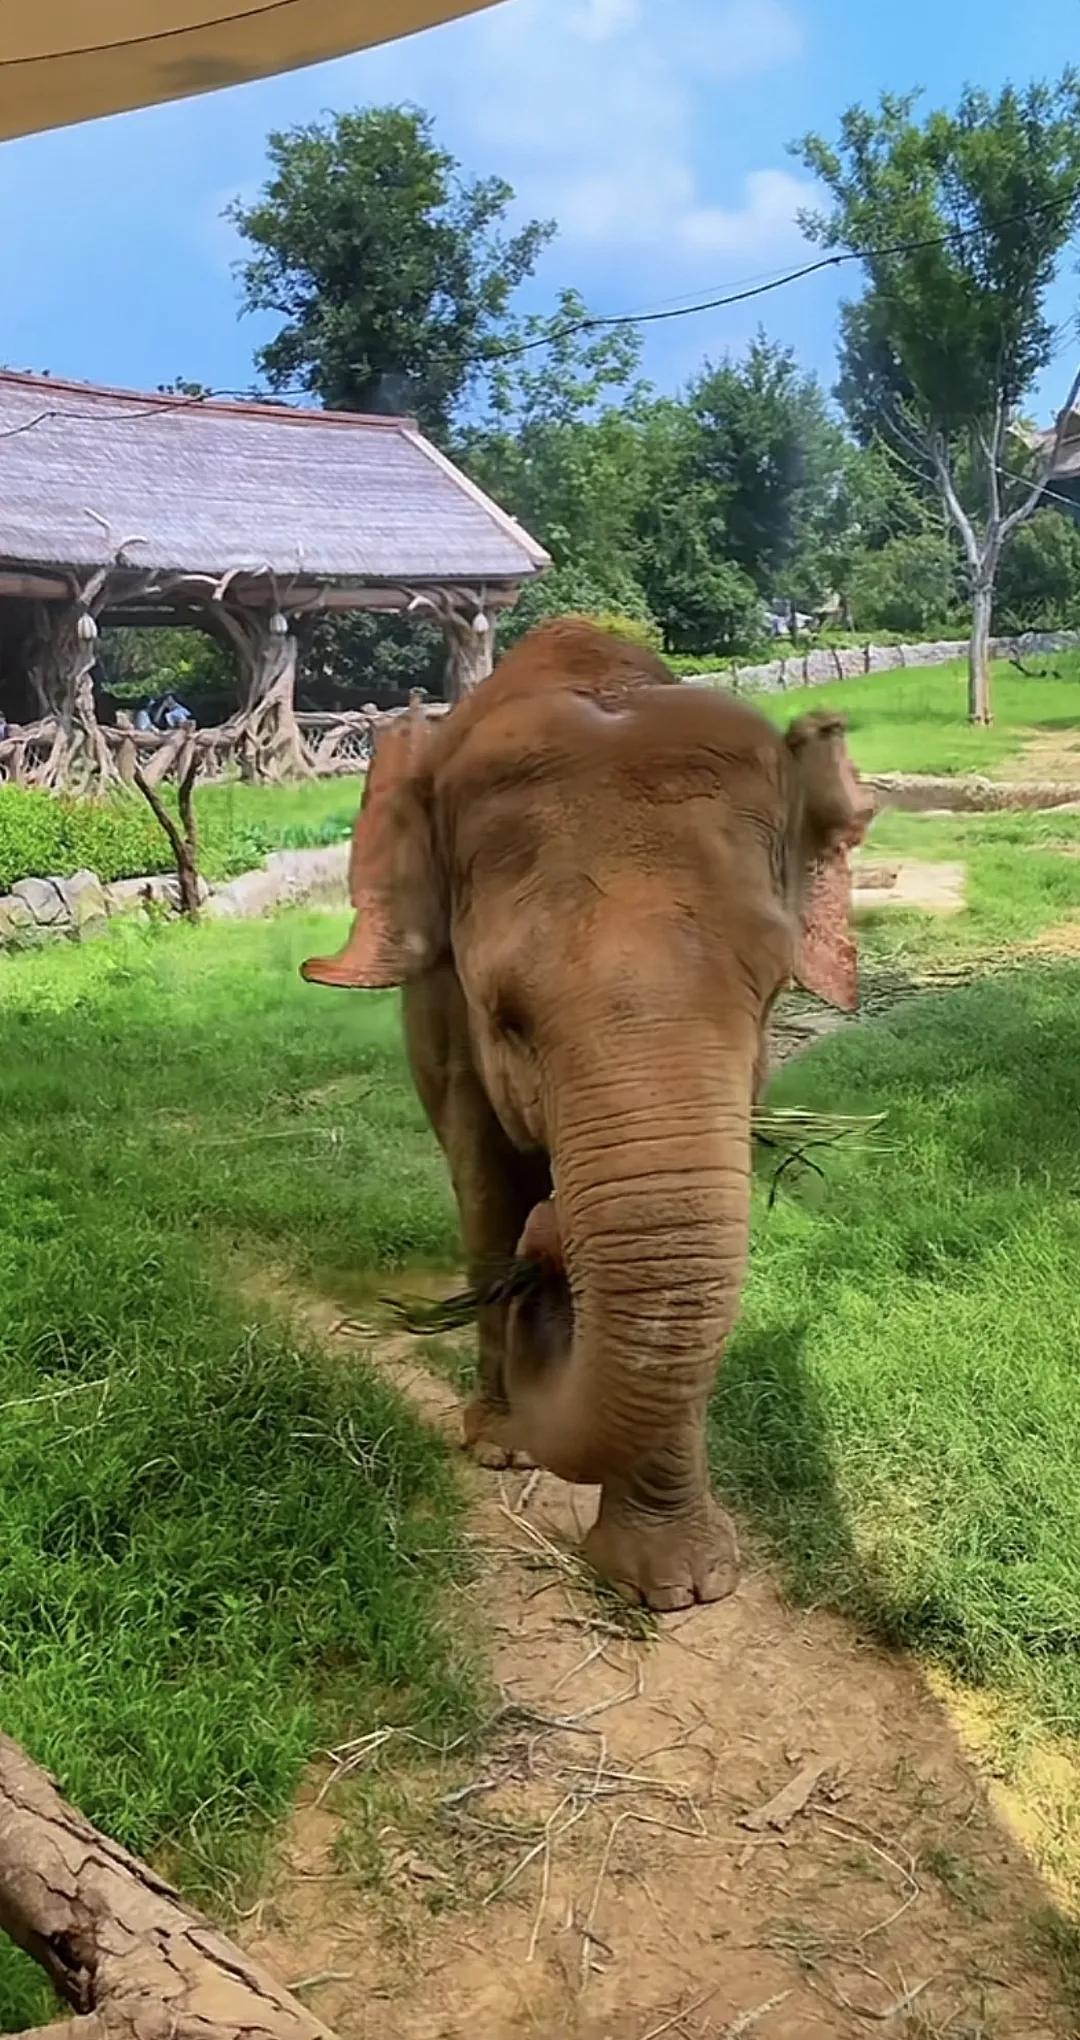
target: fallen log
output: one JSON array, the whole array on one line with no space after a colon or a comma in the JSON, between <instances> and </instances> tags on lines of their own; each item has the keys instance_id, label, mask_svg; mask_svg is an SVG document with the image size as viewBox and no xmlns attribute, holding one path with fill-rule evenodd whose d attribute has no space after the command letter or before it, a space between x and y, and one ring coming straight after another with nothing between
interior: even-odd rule
<instances>
[{"instance_id":1,"label":"fallen log","mask_svg":"<svg viewBox=\"0 0 1080 2040\"><path fill-rule=\"evenodd\" d=\"M10 1738L0 1735L0 1927L44 1967L61 1997L84 2017L59 2028L43 2029L36 2040L50 2040L61 2032L67 2040L335 2040L329 2029L261 1967L225 1938L212 1924L187 1908L176 1892L150 1868L100 1832L63 1799L55 1782Z\"/></svg>"}]
</instances>

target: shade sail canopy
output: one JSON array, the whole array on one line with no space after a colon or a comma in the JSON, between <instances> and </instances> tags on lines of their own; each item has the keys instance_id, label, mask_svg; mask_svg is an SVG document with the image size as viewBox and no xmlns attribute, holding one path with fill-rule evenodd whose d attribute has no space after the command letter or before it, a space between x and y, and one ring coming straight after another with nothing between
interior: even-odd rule
<instances>
[{"instance_id":1,"label":"shade sail canopy","mask_svg":"<svg viewBox=\"0 0 1080 2040\"><path fill-rule=\"evenodd\" d=\"M0 7L0 140L216 89L316 63L403 36L493 4L495 0L93 0L9 0Z\"/></svg>"}]
</instances>

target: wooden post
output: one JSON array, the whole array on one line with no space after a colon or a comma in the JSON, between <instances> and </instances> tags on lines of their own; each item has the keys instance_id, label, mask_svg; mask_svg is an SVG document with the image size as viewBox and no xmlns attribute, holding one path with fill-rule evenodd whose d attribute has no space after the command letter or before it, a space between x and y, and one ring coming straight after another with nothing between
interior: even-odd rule
<instances>
[{"instance_id":1,"label":"wooden post","mask_svg":"<svg viewBox=\"0 0 1080 2040\"><path fill-rule=\"evenodd\" d=\"M103 1835L62 1798L55 1782L10 1738L0 1735L0 1926L45 1968L58 1992L85 2020L62 2029L76 2040L249 2040L333 2040L333 2034L277 1980L183 1903L175 1891L149 1867Z\"/></svg>"},{"instance_id":2,"label":"wooden post","mask_svg":"<svg viewBox=\"0 0 1080 2040\"><path fill-rule=\"evenodd\" d=\"M248 779L263 780L312 775L295 712L295 694L298 647L286 617L278 611L233 608L215 604L215 616L237 653L241 678L242 706L224 727L239 739L241 774Z\"/></svg>"},{"instance_id":3,"label":"wooden post","mask_svg":"<svg viewBox=\"0 0 1080 2040\"><path fill-rule=\"evenodd\" d=\"M446 683L446 697L452 704L462 699L493 670L493 635L489 620L481 610L471 617L459 608L447 606L442 618L447 648Z\"/></svg>"},{"instance_id":4,"label":"wooden post","mask_svg":"<svg viewBox=\"0 0 1080 2040\"><path fill-rule=\"evenodd\" d=\"M461 700L492 672L494 661L494 635L483 592L457 588L435 588L412 594L407 606L410 612L428 611L442 626L447 649L444 689L445 698L452 705Z\"/></svg>"},{"instance_id":5,"label":"wooden post","mask_svg":"<svg viewBox=\"0 0 1080 2040\"><path fill-rule=\"evenodd\" d=\"M55 730L50 755L35 782L47 788L67 788L85 794L102 794L119 776L96 717L92 677L97 655L97 624L89 607L77 599L67 603L36 603L29 669L34 690L43 718L54 718Z\"/></svg>"}]
</instances>

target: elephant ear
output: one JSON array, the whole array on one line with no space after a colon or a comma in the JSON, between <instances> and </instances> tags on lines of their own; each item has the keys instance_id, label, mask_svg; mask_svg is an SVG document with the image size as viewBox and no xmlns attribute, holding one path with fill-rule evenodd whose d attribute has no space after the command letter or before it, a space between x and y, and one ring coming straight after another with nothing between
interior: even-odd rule
<instances>
[{"instance_id":1,"label":"elephant ear","mask_svg":"<svg viewBox=\"0 0 1080 2040\"><path fill-rule=\"evenodd\" d=\"M349 869L350 897L356 913L352 931L338 956L307 959L300 969L309 983L374 989L398 986L422 974L437 961L446 943L446 917L433 846L426 769L431 733L422 716L414 711L385 730L373 756L352 838Z\"/></svg>"},{"instance_id":2,"label":"elephant ear","mask_svg":"<svg viewBox=\"0 0 1080 2040\"><path fill-rule=\"evenodd\" d=\"M801 987L843 1011L857 1011L859 997L857 951L851 927L851 876L849 852L864 836L874 813L873 797L862 784L846 747L844 720L828 713L817 712L798 719L788 730L786 744L794 765L799 813L799 852L806 879L794 976Z\"/></svg>"},{"instance_id":3,"label":"elephant ear","mask_svg":"<svg viewBox=\"0 0 1080 2040\"><path fill-rule=\"evenodd\" d=\"M793 977L796 983L808 992L843 1011L855 1012L859 1003L859 987L857 949L850 922L851 876L847 847L842 845L817 862L813 869L803 909Z\"/></svg>"}]
</instances>

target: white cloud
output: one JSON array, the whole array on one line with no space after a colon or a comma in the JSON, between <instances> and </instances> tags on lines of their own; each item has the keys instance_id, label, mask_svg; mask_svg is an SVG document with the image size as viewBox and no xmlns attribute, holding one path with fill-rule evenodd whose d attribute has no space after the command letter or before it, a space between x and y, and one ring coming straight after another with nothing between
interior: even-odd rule
<instances>
[{"instance_id":1,"label":"white cloud","mask_svg":"<svg viewBox=\"0 0 1080 2040\"><path fill-rule=\"evenodd\" d=\"M752 165L734 188L711 188L700 166L702 129L737 117L739 84L793 62L803 47L801 25L787 0L506 0L468 23L467 97L455 98L455 127L468 136L468 156L480 166L495 161L514 184L524 210L553 216L559 223L561 249L611 260L630 254L647 272L685 282L695 258L757 256L765 264L785 259L801 242L794 215L813 196L810 187L782 168ZM413 97L424 98L424 82L414 71Z\"/></svg>"},{"instance_id":2,"label":"white cloud","mask_svg":"<svg viewBox=\"0 0 1080 2040\"><path fill-rule=\"evenodd\" d=\"M803 48L803 36L800 22L783 0L723 0L723 4L708 9L708 29L703 35L700 11L696 20L679 19L679 9L673 9L671 45L678 58L713 80L734 80L765 73L800 56Z\"/></svg>"},{"instance_id":3,"label":"white cloud","mask_svg":"<svg viewBox=\"0 0 1080 2040\"><path fill-rule=\"evenodd\" d=\"M680 223L680 238L685 249L717 256L747 257L765 252L774 257L792 249L802 240L795 216L813 200L813 186L782 169L751 170L744 179L744 202L734 209L712 206L697 206L684 211Z\"/></svg>"},{"instance_id":4,"label":"white cloud","mask_svg":"<svg viewBox=\"0 0 1080 2040\"><path fill-rule=\"evenodd\" d=\"M636 24L640 15L640 0L583 0L583 4L578 8L575 26L578 33L591 40L603 41L625 28Z\"/></svg>"}]
</instances>

